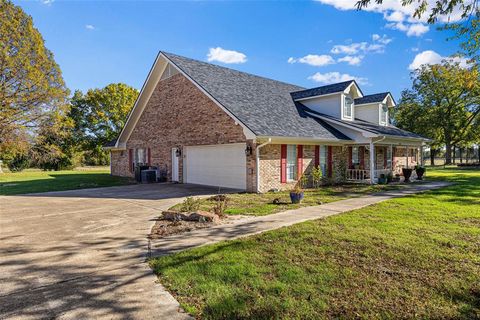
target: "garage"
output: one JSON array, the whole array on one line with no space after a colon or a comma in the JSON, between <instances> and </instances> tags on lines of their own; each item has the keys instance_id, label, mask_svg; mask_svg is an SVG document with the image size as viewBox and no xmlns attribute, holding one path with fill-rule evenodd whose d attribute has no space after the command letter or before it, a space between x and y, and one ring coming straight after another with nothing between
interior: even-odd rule
<instances>
[{"instance_id":1,"label":"garage","mask_svg":"<svg viewBox=\"0 0 480 320\"><path fill-rule=\"evenodd\" d=\"M185 182L189 183L213 186L217 186L246 190L246 162L245 149L246 145L242 142L237 144L210 145L206 146L188 146L185 148L184 169Z\"/></svg>"}]
</instances>

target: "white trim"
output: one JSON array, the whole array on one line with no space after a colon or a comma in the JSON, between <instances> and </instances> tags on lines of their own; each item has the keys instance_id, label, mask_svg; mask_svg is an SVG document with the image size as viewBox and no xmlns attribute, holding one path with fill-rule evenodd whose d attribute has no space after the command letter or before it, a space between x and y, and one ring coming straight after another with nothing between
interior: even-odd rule
<instances>
[{"instance_id":1,"label":"white trim","mask_svg":"<svg viewBox=\"0 0 480 320\"><path fill-rule=\"evenodd\" d=\"M343 94L343 92L341 91L337 92L331 93L320 95L318 95L307 97L302 98L294 99L294 101L301 101L313 99L321 97L324 97L336 95ZM308 90L307 88L306 90Z\"/></svg>"},{"instance_id":2,"label":"white trim","mask_svg":"<svg viewBox=\"0 0 480 320\"><path fill-rule=\"evenodd\" d=\"M271 139L272 143L279 144L289 144L293 143L305 145L314 145L318 144L327 143L331 145L343 145L347 143L352 143L354 140L345 140L339 139L333 140L323 139L308 137L294 137L272 136L257 136L256 142L258 142L264 139Z\"/></svg>"}]
</instances>

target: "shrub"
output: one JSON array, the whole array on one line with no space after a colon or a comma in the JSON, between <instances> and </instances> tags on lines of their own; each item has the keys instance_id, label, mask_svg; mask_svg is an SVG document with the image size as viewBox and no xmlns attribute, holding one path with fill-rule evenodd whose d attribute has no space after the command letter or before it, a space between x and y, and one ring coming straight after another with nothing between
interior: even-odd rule
<instances>
[{"instance_id":1,"label":"shrub","mask_svg":"<svg viewBox=\"0 0 480 320\"><path fill-rule=\"evenodd\" d=\"M213 213L214 213L220 217L224 217L224 213L227 207L228 201L228 197L220 195L218 195L216 199L216 202L214 207L213 208Z\"/></svg>"},{"instance_id":2,"label":"shrub","mask_svg":"<svg viewBox=\"0 0 480 320\"><path fill-rule=\"evenodd\" d=\"M11 172L19 172L29 167L30 162L29 158L25 155L16 155L15 157L7 162L8 167Z\"/></svg>"},{"instance_id":3,"label":"shrub","mask_svg":"<svg viewBox=\"0 0 480 320\"><path fill-rule=\"evenodd\" d=\"M200 206L201 200L202 199L196 199L192 197L187 197L183 202L180 208L180 211L183 212L193 212L198 210Z\"/></svg>"},{"instance_id":4,"label":"shrub","mask_svg":"<svg viewBox=\"0 0 480 320\"><path fill-rule=\"evenodd\" d=\"M321 185L323 177L323 172L319 165L317 166L312 169L311 173L313 185L314 188L319 188Z\"/></svg>"}]
</instances>

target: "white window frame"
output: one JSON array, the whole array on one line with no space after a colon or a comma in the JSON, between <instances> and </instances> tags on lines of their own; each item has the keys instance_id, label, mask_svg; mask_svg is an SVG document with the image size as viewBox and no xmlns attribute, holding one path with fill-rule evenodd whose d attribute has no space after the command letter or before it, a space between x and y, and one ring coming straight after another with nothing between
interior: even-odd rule
<instances>
[{"instance_id":1,"label":"white window frame","mask_svg":"<svg viewBox=\"0 0 480 320\"><path fill-rule=\"evenodd\" d=\"M286 167L286 175L287 181L296 181L297 177L297 145L287 145Z\"/></svg>"},{"instance_id":2,"label":"white window frame","mask_svg":"<svg viewBox=\"0 0 480 320\"><path fill-rule=\"evenodd\" d=\"M356 165L360 165L359 148L358 146L352 146L352 157L351 162L353 163L349 164L353 166Z\"/></svg>"},{"instance_id":3,"label":"white window frame","mask_svg":"<svg viewBox=\"0 0 480 320\"><path fill-rule=\"evenodd\" d=\"M135 164L146 164L147 162L147 149L145 148L136 148L134 154L134 160Z\"/></svg>"},{"instance_id":4,"label":"white window frame","mask_svg":"<svg viewBox=\"0 0 480 320\"><path fill-rule=\"evenodd\" d=\"M380 108L379 113L380 121L379 119L380 124L387 125L388 123L388 106L385 104L380 104ZM384 110L385 108L385 112Z\"/></svg>"},{"instance_id":5,"label":"white window frame","mask_svg":"<svg viewBox=\"0 0 480 320\"><path fill-rule=\"evenodd\" d=\"M352 120L353 119L354 109L354 99L349 96L345 95L344 94L343 98L342 115L344 119ZM347 104L347 99L350 99L351 101L350 108L350 115L347 115L347 109L348 111Z\"/></svg>"},{"instance_id":6,"label":"white window frame","mask_svg":"<svg viewBox=\"0 0 480 320\"><path fill-rule=\"evenodd\" d=\"M327 169L328 147L325 145L320 145L319 148L319 165L322 171L322 176L326 176L327 174Z\"/></svg>"}]
</instances>

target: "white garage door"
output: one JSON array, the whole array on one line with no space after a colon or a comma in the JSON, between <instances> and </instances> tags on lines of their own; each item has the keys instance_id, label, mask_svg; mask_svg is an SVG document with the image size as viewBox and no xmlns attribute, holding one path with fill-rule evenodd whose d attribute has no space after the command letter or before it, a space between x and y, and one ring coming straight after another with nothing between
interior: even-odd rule
<instances>
[{"instance_id":1,"label":"white garage door","mask_svg":"<svg viewBox=\"0 0 480 320\"><path fill-rule=\"evenodd\" d=\"M186 182L190 183L241 189L246 189L246 167L245 144L230 144L206 146L187 146L184 161L184 173L186 177Z\"/></svg>"}]
</instances>

